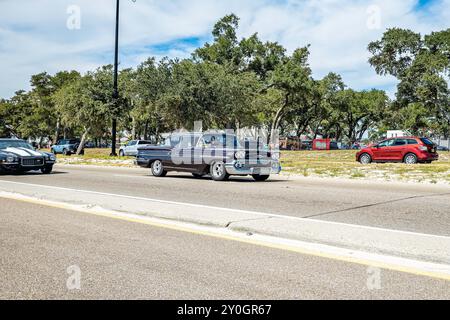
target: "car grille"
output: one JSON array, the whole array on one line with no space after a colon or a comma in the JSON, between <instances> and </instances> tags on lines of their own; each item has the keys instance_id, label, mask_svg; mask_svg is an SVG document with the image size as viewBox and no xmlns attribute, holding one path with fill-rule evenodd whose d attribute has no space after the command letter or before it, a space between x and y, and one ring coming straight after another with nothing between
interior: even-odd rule
<instances>
[{"instance_id":1,"label":"car grille","mask_svg":"<svg viewBox=\"0 0 450 320\"><path fill-rule=\"evenodd\" d=\"M44 164L44 162L42 158L38 158L40 159L23 159L22 161L22 165L25 166L39 166Z\"/></svg>"}]
</instances>

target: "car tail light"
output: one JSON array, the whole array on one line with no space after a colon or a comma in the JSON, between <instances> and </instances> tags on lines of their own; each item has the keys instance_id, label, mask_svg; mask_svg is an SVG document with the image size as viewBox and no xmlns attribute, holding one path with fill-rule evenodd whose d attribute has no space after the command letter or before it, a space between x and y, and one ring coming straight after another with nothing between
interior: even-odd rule
<instances>
[{"instance_id":1,"label":"car tail light","mask_svg":"<svg viewBox=\"0 0 450 320\"><path fill-rule=\"evenodd\" d=\"M419 150L424 151L428 151L428 147L426 146L419 146Z\"/></svg>"}]
</instances>

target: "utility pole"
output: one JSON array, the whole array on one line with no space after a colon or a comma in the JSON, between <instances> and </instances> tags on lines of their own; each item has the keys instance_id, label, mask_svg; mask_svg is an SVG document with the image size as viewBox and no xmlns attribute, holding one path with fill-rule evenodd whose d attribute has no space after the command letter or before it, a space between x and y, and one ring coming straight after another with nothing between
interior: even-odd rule
<instances>
[{"instance_id":1,"label":"utility pole","mask_svg":"<svg viewBox=\"0 0 450 320\"><path fill-rule=\"evenodd\" d=\"M116 0L116 15L115 38L115 51L114 68L113 91L113 97L114 109L112 123L112 146L110 155L116 157L117 155L116 150L117 128L117 123L116 114L119 107L118 102L119 95L118 88L118 52L119 46L118 48L119 32L119 13L120 1Z\"/></svg>"}]
</instances>

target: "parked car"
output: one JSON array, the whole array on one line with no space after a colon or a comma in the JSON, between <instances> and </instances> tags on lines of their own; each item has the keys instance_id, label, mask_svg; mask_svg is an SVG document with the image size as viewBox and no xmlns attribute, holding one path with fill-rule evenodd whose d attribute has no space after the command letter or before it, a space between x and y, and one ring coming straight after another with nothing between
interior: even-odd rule
<instances>
[{"instance_id":1,"label":"parked car","mask_svg":"<svg viewBox=\"0 0 450 320\"><path fill-rule=\"evenodd\" d=\"M368 164L372 162L379 162L383 163L388 162L403 162L407 164L426 163L431 163L439 159L439 156L437 152L437 147L433 142L426 138L412 137L402 137L400 138L396 138L388 139L363 149L356 154L356 160L364 164Z\"/></svg>"},{"instance_id":2,"label":"parked car","mask_svg":"<svg viewBox=\"0 0 450 320\"><path fill-rule=\"evenodd\" d=\"M74 154L76 153L80 144L80 140L78 139L64 139L59 141L54 145L51 148L51 152L56 155L57 154L69 155ZM84 154L84 149L83 149L80 154Z\"/></svg>"},{"instance_id":3,"label":"parked car","mask_svg":"<svg viewBox=\"0 0 450 320\"><path fill-rule=\"evenodd\" d=\"M151 168L152 174L157 177L164 177L171 171L187 172L198 178L209 175L216 181L223 181L228 179L231 175L242 176L246 176L250 175L257 181L264 181L268 179L271 174L277 174L282 170L279 161L279 153L273 152L266 150L252 150L242 147L237 137L233 135L218 133L190 133L175 136L167 139L165 144L160 146L152 146L148 145L139 148L136 163L140 166L146 168ZM179 141L175 146L173 141Z\"/></svg>"},{"instance_id":4,"label":"parked car","mask_svg":"<svg viewBox=\"0 0 450 320\"><path fill-rule=\"evenodd\" d=\"M448 147L442 146L438 146L437 149L437 151L450 151L450 149Z\"/></svg>"},{"instance_id":5,"label":"parked car","mask_svg":"<svg viewBox=\"0 0 450 320\"><path fill-rule=\"evenodd\" d=\"M132 140L125 145L120 147L119 152L119 156L123 157L126 156L136 156L138 152L138 148L145 145L149 145L153 144L149 141L143 140Z\"/></svg>"},{"instance_id":6,"label":"parked car","mask_svg":"<svg viewBox=\"0 0 450 320\"><path fill-rule=\"evenodd\" d=\"M0 173L7 172L24 172L38 170L45 174L50 174L56 161L55 155L50 153L37 151L28 143L26 141L14 139L0 139Z\"/></svg>"}]
</instances>

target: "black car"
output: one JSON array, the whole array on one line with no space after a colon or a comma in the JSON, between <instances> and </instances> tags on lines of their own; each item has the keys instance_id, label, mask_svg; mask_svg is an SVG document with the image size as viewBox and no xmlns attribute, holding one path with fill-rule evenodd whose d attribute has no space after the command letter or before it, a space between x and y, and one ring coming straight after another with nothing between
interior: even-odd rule
<instances>
[{"instance_id":1,"label":"black car","mask_svg":"<svg viewBox=\"0 0 450 320\"><path fill-rule=\"evenodd\" d=\"M55 155L45 152L36 151L30 144L23 140L11 139L0 139L0 173L11 172L24 172L40 170L43 174L50 174L56 161Z\"/></svg>"},{"instance_id":2,"label":"black car","mask_svg":"<svg viewBox=\"0 0 450 320\"><path fill-rule=\"evenodd\" d=\"M190 134L178 134L167 139L165 144L160 146L144 146L139 148L136 162L140 167L151 168L153 176L163 177L170 171L187 172L198 178L209 175L216 181L227 180L231 175L242 176L250 175L257 181L266 181L271 174L278 174L281 170L279 159L279 153L270 151L265 148L254 145L250 146L242 146L238 139L235 135L219 133L192 133Z\"/></svg>"}]
</instances>

